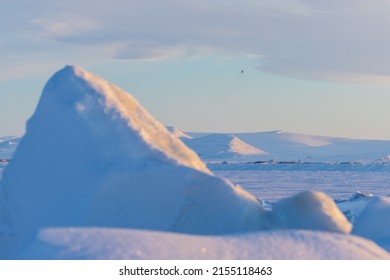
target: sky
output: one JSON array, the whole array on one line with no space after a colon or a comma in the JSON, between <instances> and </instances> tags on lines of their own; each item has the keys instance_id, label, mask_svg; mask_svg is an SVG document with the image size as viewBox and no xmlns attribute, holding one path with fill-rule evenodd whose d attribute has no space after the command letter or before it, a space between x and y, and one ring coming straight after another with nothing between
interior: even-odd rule
<instances>
[{"instance_id":1,"label":"sky","mask_svg":"<svg viewBox=\"0 0 390 280\"><path fill-rule=\"evenodd\" d=\"M390 87L390 0L331 0L327 1L311 0L127 0L71 0L63 1L41 0L0 0L0 23L3 27L0 32L0 136L23 135L26 121L33 114L46 81L57 71L67 65L78 65L116 84L136 97L147 110L164 124L177 127L186 131L219 132L246 132L280 130L301 133L367 139L390 139L389 119Z\"/></svg>"}]
</instances>

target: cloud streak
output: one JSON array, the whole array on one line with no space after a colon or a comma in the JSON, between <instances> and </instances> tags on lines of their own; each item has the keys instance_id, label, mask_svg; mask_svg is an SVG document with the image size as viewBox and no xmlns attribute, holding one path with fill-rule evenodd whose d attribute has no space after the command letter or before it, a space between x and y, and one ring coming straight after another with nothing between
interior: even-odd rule
<instances>
[{"instance_id":1,"label":"cloud streak","mask_svg":"<svg viewBox=\"0 0 390 280\"><path fill-rule=\"evenodd\" d=\"M38 40L65 43L74 46L82 45L105 50L105 55L120 59L165 59L214 53L230 55L251 55L258 60L257 70L272 74L307 79L318 79L354 82L389 83L390 71L390 40L387 34L390 27L390 2L382 0L368 1L362 0L327 1L299 0L274 1L268 0L244 0L240 1L226 0L213 1L205 0L154 0L136 1L114 0L109 2L100 0L81 1L77 0L59 1L37 0L29 7L29 13L13 14L22 24L15 24L15 33L24 35L24 40ZM8 5L16 5L26 1L17 0Z\"/></svg>"}]
</instances>

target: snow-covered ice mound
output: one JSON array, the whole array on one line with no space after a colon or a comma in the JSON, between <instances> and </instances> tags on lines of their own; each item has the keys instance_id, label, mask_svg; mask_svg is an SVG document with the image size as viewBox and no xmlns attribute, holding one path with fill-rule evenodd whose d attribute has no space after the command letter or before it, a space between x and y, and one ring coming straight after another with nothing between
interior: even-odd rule
<instances>
[{"instance_id":1,"label":"snow-covered ice mound","mask_svg":"<svg viewBox=\"0 0 390 280\"><path fill-rule=\"evenodd\" d=\"M370 201L376 197L373 194L359 191L356 191L349 199L345 200L336 200L337 206L343 213L352 224L354 223L356 218L359 217L364 210L370 202Z\"/></svg>"},{"instance_id":2,"label":"snow-covered ice mound","mask_svg":"<svg viewBox=\"0 0 390 280\"><path fill-rule=\"evenodd\" d=\"M373 163L380 164L390 164L390 155L383 157L374 161Z\"/></svg>"},{"instance_id":3,"label":"snow-covered ice mound","mask_svg":"<svg viewBox=\"0 0 390 280\"><path fill-rule=\"evenodd\" d=\"M390 197L373 197L367 204L367 205L362 212L356 219L354 223L353 233L371 239L375 241L379 244L390 250Z\"/></svg>"},{"instance_id":4,"label":"snow-covered ice mound","mask_svg":"<svg viewBox=\"0 0 390 280\"><path fill-rule=\"evenodd\" d=\"M373 242L363 238L355 236L325 232L296 230L278 231L265 231L254 233L220 236L202 236L152 231L124 229L89 228L59 228L41 230L36 238L29 247L16 257L20 259L145 259L153 260L160 259L230 259L235 260L242 259L246 260L251 259L344 259L350 260L355 259L359 260L368 259L390 259L390 254L378 246Z\"/></svg>"},{"instance_id":5,"label":"snow-covered ice mound","mask_svg":"<svg viewBox=\"0 0 390 280\"><path fill-rule=\"evenodd\" d=\"M349 233L352 228L351 224L339 209L333 200L324 193L316 191L307 191L298 194L290 198L283 199L275 203L272 207L269 222L272 228L289 229L305 229L329 231L343 233Z\"/></svg>"},{"instance_id":6,"label":"snow-covered ice mound","mask_svg":"<svg viewBox=\"0 0 390 280\"><path fill-rule=\"evenodd\" d=\"M223 179L214 176L196 154L186 146L148 113L132 96L114 85L80 68L68 66L55 74L47 83L35 112L27 124L26 132L12 160L4 172L0 185L0 237L5 234L10 238L18 240L22 236L28 237L41 227L94 226L106 226L125 227L206 234L214 234L262 229L263 208L253 196Z\"/></svg>"}]
</instances>

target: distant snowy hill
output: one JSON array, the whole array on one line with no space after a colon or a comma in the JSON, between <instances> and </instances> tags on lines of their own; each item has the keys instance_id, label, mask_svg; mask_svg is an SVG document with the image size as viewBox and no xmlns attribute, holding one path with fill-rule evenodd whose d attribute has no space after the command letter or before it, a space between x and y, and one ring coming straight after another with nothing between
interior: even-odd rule
<instances>
[{"instance_id":1,"label":"distant snowy hill","mask_svg":"<svg viewBox=\"0 0 390 280\"><path fill-rule=\"evenodd\" d=\"M258 160L265 160L313 162L336 162L359 161L366 163L370 163L376 160L384 157L390 154L390 140L362 140L334 137L318 136L292 133L281 131L272 131L270 132L238 133L227 134L197 133L185 132L194 138L190 141L184 141L189 145L205 160L210 161L214 160L239 161L253 160L254 157ZM228 136L238 137L237 138L256 149L267 152L258 154L255 156L235 158L229 154L225 154L225 157L218 156L218 149L211 149L218 145L212 144L213 138L215 141ZM205 143L204 146L198 145L191 146L191 141L196 142L197 139L208 139L204 137L209 137L211 143ZM211 137L211 135L220 135L216 136Z\"/></svg>"},{"instance_id":2,"label":"distant snowy hill","mask_svg":"<svg viewBox=\"0 0 390 280\"><path fill-rule=\"evenodd\" d=\"M177 128L169 126L167 126L168 131L169 131L174 135L179 138L184 139L189 139L194 138L188 135L183 131Z\"/></svg>"},{"instance_id":3,"label":"distant snowy hill","mask_svg":"<svg viewBox=\"0 0 390 280\"><path fill-rule=\"evenodd\" d=\"M214 160L235 159L233 158L239 159L244 157L249 158L250 156L267 154L266 152L252 146L246 143L237 137L233 135L223 134L214 134L196 138L186 139L182 139L189 147L196 151L201 158L205 160Z\"/></svg>"},{"instance_id":4,"label":"distant snowy hill","mask_svg":"<svg viewBox=\"0 0 390 280\"><path fill-rule=\"evenodd\" d=\"M200 133L186 132L174 127L168 127L169 131L184 142L188 146L196 152L203 160L212 162L217 161L247 162L250 161L269 161L267 160L302 162L327 162L331 163L344 162L354 162L384 164L390 164L389 156L390 152L390 140L365 140L300 134L281 131L260 132L248 133ZM10 158L15 150L20 138L16 138L13 140L0 142L0 158Z\"/></svg>"}]
</instances>

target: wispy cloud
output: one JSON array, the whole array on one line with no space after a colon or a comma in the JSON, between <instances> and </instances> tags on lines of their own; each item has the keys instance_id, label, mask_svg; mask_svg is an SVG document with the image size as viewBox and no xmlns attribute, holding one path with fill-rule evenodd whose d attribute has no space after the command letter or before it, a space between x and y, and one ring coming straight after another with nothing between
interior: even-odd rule
<instances>
[{"instance_id":1,"label":"wispy cloud","mask_svg":"<svg viewBox=\"0 0 390 280\"><path fill-rule=\"evenodd\" d=\"M57 40L63 40L67 38L72 41L76 38L89 34L100 29L98 23L92 20L88 20L88 19L81 16L69 15L63 14L59 17L58 15L51 17L43 17L34 19L30 21L33 29L35 29L37 35L46 38Z\"/></svg>"},{"instance_id":2,"label":"wispy cloud","mask_svg":"<svg viewBox=\"0 0 390 280\"><path fill-rule=\"evenodd\" d=\"M167 59L177 57L184 55L185 49L184 47L167 45L165 46L156 42L152 42L138 41L128 40L130 41L120 41L116 43L111 43L105 48L110 56L119 59L133 59L152 60Z\"/></svg>"},{"instance_id":3,"label":"wispy cloud","mask_svg":"<svg viewBox=\"0 0 390 280\"><path fill-rule=\"evenodd\" d=\"M15 23L7 34L9 40L16 40L15 33L23 37L27 49L29 45L29 40L44 40L68 44L63 47L84 45L105 50L105 55L120 59L157 59L181 56L200 55L206 51L229 55L244 54L256 56L259 71L304 79L321 79L351 82L386 82L390 74L390 39L388 35L390 28L390 2L383 0L366 1L362 0L325 1L293 0L278 1L266 0L165 0L116 0L110 1L96 0L82 1L76 0L60 1L38 0L33 2L16 0L7 4L14 7L22 2L28 5L29 12L6 14Z\"/></svg>"}]
</instances>

